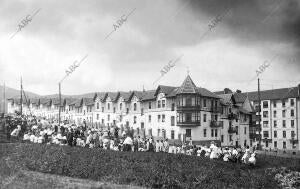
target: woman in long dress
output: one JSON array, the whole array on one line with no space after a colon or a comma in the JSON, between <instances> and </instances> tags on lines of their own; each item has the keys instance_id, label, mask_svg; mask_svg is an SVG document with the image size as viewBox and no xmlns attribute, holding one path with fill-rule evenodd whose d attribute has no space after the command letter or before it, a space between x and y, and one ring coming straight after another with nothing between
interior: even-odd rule
<instances>
[{"instance_id":1,"label":"woman in long dress","mask_svg":"<svg viewBox=\"0 0 300 189\"><path fill-rule=\"evenodd\" d=\"M248 161L250 157L250 150L248 145L247 147L244 154L242 158L242 162L246 164L248 164Z\"/></svg>"}]
</instances>

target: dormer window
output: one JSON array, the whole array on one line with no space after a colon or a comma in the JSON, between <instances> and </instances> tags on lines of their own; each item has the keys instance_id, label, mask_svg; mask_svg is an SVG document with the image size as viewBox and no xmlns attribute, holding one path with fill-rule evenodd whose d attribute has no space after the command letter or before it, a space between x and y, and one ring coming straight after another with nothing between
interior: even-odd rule
<instances>
[{"instance_id":1,"label":"dormer window","mask_svg":"<svg viewBox=\"0 0 300 189\"><path fill-rule=\"evenodd\" d=\"M158 108L161 108L161 101L159 99L158 104Z\"/></svg>"},{"instance_id":2,"label":"dormer window","mask_svg":"<svg viewBox=\"0 0 300 189\"><path fill-rule=\"evenodd\" d=\"M134 103L134 111L138 110L137 109L137 105L138 104Z\"/></svg>"}]
</instances>

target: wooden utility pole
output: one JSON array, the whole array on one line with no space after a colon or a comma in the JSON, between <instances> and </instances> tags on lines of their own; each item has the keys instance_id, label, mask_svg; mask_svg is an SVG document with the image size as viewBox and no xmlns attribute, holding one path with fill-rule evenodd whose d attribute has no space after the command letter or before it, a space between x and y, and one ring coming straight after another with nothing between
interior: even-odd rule
<instances>
[{"instance_id":1,"label":"wooden utility pole","mask_svg":"<svg viewBox=\"0 0 300 189\"><path fill-rule=\"evenodd\" d=\"M21 87L20 94L21 92L20 102L21 106L20 104L20 114L22 117L22 112L23 100L23 96L22 98L23 93L23 89L22 80L22 76L21 79Z\"/></svg>"},{"instance_id":2,"label":"wooden utility pole","mask_svg":"<svg viewBox=\"0 0 300 189\"><path fill-rule=\"evenodd\" d=\"M259 122L258 126L259 130L259 149L261 149L261 137L262 139L261 132L262 128L261 127L261 101L260 86L260 80L258 77L258 96L259 110L258 109Z\"/></svg>"},{"instance_id":3,"label":"wooden utility pole","mask_svg":"<svg viewBox=\"0 0 300 189\"><path fill-rule=\"evenodd\" d=\"M60 127L61 117L61 84L59 81L59 112L58 123Z\"/></svg>"},{"instance_id":4,"label":"wooden utility pole","mask_svg":"<svg viewBox=\"0 0 300 189\"><path fill-rule=\"evenodd\" d=\"M3 102L4 100L3 105L4 103L3 110L5 115L6 109L6 88L5 83L4 81L4 86L3 93L4 91L3 96Z\"/></svg>"}]
</instances>

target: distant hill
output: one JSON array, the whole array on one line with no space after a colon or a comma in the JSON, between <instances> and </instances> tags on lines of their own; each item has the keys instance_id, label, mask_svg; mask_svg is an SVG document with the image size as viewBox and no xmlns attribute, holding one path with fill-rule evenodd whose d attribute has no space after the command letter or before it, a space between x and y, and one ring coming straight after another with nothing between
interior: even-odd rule
<instances>
[{"instance_id":1,"label":"distant hill","mask_svg":"<svg viewBox=\"0 0 300 189\"><path fill-rule=\"evenodd\" d=\"M5 90L6 99L11 98L20 98L20 90L19 90L9 87L7 87L6 85ZM4 108L3 100L4 96L4 86L0 85L0 112L3 112ZM33 98L40 97L40 95L36 94L31 92L25 91L26 97L29 98ZM7 103L6 106L7 108Z\"/></svg>"},{"instance_id":2,"label":"distant hill","mask_svg":"<svg viewBox=\"0 0 300 189\"><path fill-rule=\"evenodd\" d=\"M95 94L95 92L91 93L87 93L78 95L63 95L62 93L62 98L93 98ZM50 95L45 95L41 97L48 98L58 98L59 95L57 94L54 94Z\"/></svg>"}]
</instances>

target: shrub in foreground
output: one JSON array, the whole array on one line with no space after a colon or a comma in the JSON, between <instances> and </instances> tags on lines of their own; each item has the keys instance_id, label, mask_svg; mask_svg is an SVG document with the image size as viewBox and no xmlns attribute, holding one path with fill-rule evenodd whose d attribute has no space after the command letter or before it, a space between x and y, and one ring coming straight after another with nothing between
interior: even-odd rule
<instances>
[{"instance_id":1,"label":"shrub in foreground","mask_svg":"<svg viewBox=\"0 0 300 189\"><path fill-rule=\"evenodd\" d=\"M270 167L277 167L285 165L300 170L300 160L288 161L282 158L278 158L273 160L266 158L259 159L257 167L252 167L242 164L235 164L204 158L191 156L160 153L155 153L137 152L133 153L129 152L121 152L109 151L98 149L91 149L75 147L33 144L19 144L17 149L15 144L10 144L13 149L10 153L15 162L18 162L22 167L30 170L73 177L93 179L93 180L111 182L121 184L127 184L143 186L154 188L273 188L279 187L274 179L275 173L266 173L265 168Z\"/></svg>"}]
</instances>

